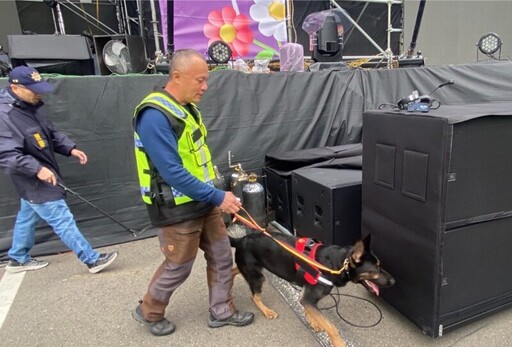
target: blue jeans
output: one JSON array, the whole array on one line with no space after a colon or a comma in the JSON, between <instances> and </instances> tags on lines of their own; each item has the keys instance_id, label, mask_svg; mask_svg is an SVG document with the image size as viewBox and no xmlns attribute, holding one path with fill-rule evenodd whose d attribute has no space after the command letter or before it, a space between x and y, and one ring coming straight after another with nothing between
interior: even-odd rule
<instances>
[{"instance_id":1,"label":"blue jeans","mask_svg":"<svg viewBox=\"0 0 512 347\"><path fill-rule=\"evenodd\" d=\"M64 199L38 204L33 204L21 198L21 207L18 213L13 232L12 246L8 252L8 256L12 259L20 263L24 263L31 259L29 253L35 242L36 225L42 219L46 221L53 229L67 247L71 249L84 264L91 264L97 261L99 257L99 253L93 250L89 242L86 240L77 227L75 220Z\"/></svg>"}]
</instances>

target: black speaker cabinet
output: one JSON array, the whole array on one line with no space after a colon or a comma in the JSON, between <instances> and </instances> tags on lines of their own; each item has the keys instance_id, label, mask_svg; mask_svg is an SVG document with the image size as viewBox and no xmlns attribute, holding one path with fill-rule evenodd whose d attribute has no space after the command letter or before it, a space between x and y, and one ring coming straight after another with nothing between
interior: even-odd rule
<instances>
[{"instance_id":1,"label":"black speaker cabinet","mask_svg":"<svg viewBox=\"0 0 512 347\"><path fill-rule=\"evenodd\" d=\"M275 213L275 220L290 231L294 230L291 205L291 178L293 170L314 165L346 167L361 167L362 143L326 147L312 148L291 151L279 152L271 152L266 154L264 172L267 177L267 192L271 208Z\"/></svg>"},{"instance_id":2,"label":"black speaker cabinet","mask_svg":"<svg viewBox=\"0 0 512 347\"><path fill-rule=\"evenodd\" d=\"M295 231L298 236L309 237L319 240L326 244L333 244L344 246L352 244L361 237L361 188L362 174L360 170L353 170L322 168L303 168L292 171L292 199L293 223Z\"/></svg>"},{"instance_id":3,"label":"black speaker cabinet","mask_svg":"<svg viewBox=\"0 0 512 347\"><path fill-rule=\"evenodd\" d=\"M42 73L54 73L66 75L95 75L93 56L86 37L75 35L8 35L9 54L13 67L24 65L30 66Z\"/></svg>"},{"instance_id":4,"label":"black speaker cabinet","mask_svg":"<svg viewBox=\"0 0 512 347\"><path fill-rule=\"evenodd\" d=\"M512 305L512 278L510 274L512 235L512 102L450 106L445 105L428 113L419 113L400 111L367 111L363 117L363 153L362 226L363 234L372 233L372 247L383 265L397 280L394 286L381 292L384 299L418 326L426 334L436 338L458 326Z\"/></svg>"},{"instance_id":5,"label":"black speaker cabinet","mask_svg":"<svg viewBox=\"0 0 512 347\"><path fill-rule=\"evenodd\" d=\"M102 75L109 75L112 73L105 64L103 56L103 49L107 42L114 40L120 41L127 46L129 54L131 66L134 73L140 73L145 71L147 67L147 58L144 43L142 37L131 35L98 35L94 37L94 44L97 61L97 71Z\"/></svg>"},{"instance_id":6,"label":"black speaker cabinet","mask_svg":"<svg viewBox=\"0 0 512 347\"><path fill-rule=\"evenodd\" d=\"M291 176L282 176L278 174L270 168L264 167L263 172L266 178L267 197L271 210L273 210L275 214L275 221L293 233L293 230L291 204Z\"/></svg>"}]
</instances>

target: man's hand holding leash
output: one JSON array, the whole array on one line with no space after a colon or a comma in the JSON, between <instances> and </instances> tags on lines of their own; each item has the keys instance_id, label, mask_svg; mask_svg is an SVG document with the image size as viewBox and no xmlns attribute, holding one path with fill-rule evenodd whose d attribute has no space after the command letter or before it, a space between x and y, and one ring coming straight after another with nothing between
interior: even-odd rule
<instances>
[{"instance_id":1,"label":"man's hand holding leash","mask_svg":"<svg viewBox=\"0 0 512 347\"><path fill-rule=\"evenodd\" d=\"M43 166L42 166L38 173L37 174L37 178L38 178L42 181L49 183L55 186L57 183L57 179L54 173L49 169Z\"/></svg>"},{"instance_id":2,"label":"man's hand holding leash","mask_svg":"<svg viewBox=\"0 0 512 347\"><path fill-rule=\"evenodd\" d=\"M231 192L226 192L224 199L221 205L219 206L222 212L229 213L235 213L239 211L242 205L239 199Z\"/></svg>"}]
</instances>

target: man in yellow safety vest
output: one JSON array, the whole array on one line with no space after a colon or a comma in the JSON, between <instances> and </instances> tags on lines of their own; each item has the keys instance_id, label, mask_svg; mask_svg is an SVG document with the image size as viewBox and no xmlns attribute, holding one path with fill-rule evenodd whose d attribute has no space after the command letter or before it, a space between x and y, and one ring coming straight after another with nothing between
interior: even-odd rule
<instances>
[{"instance_id":1,"label":"man in yellow safety vest","mask_svg":"<svg viewBox=\"0 0 512 347\"><path fill-rule=\"evenodd\" d=\"M133 120L136 159L142 198L146 205L152 225L159 228L158 235L161 249L166 258L152 278L145 296L133 312L133 317L146 326L153 335L168 335L175 331L175 325L164 317L166 308L173 293L189 276L199 248L204 251L207 262L207 280L209 288L209 312L208 327L215 328L227 325L242 326L250 324L254 318L253 313L237 311L231 294L232 280L231 268L233 263L231 249L221 212L236 213L242 205L232 193L216 189L213 185L214 173L211 157L206 141L207 131L202 121L201 114L195 103L199 101L207 89L208 69L206 61L196 50L177 50L171 57L169 79L163 90L150 93L135 109Z\"/></svg>"}]
</instances>

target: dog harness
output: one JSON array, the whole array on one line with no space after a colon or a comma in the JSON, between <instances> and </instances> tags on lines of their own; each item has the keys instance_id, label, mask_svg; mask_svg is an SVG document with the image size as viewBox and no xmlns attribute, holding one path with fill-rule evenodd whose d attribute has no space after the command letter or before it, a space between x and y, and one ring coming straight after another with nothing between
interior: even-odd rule
<instances>
[{"instance_id":1,"label":"dog harness","mask_svg":"<svg viewBox=\"0 0 512 347\"><path fill-rule=\"evenodd\" d=\"M333 286L333 283L321 275L321 271L319 271L317 267L311 264L304 262L296 262L295 267L298 273L304 276L304 278L310 285L315 285L320 282L326 285ZM296 242L295 247L298 252L303 254L313 260L315 260L316 251L322 244L321 242L317 242L310 238L299 238Z\"/></svg>"}]
</instances>

